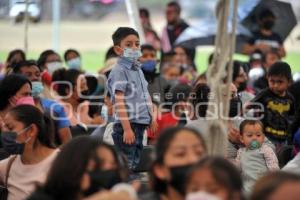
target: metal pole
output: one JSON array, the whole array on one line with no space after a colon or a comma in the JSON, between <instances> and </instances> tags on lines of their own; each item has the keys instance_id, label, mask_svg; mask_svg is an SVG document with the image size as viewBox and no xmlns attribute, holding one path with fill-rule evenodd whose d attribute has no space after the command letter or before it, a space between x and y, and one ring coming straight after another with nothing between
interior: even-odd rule
<instances>
[{"instance_id":1,"label":"metal pole","mask_svg":"<svg viewBox=\"0 0 300 200\"><path fill-rule=\"evenodd\" d=\"M52 46L53 50L58 51L59 51L60 47L60 0L52 0L52 34Z\"/></svg>"},{"instance_id":2,"label":"metal pole","mask_svg":"<svg viewBox=\"0 0 300 200\"><path fill-rule=\"evenodd\" d=\"M29 5L29 0L26 0L25 3L26 3L24 18L25 22L24 31L24 50L27 55L28 49L28 33L29 19L29 15L28 11Z\"/></svg>"},{"instance_id":3,"label":"metal pole","mask_svg":"<svg viewBox=\"0 0 300 200\"><path fill-rule=\"evenodd\" d=\"M126 0L126 5L127 11L131 25L135 29L136 29L139 34L140 38L140 41L143 45L145 42L145 38L144 33L141 22L139 17L139 13L137 5L137 1L135 0Z\"/></svg>"}]
</instances>

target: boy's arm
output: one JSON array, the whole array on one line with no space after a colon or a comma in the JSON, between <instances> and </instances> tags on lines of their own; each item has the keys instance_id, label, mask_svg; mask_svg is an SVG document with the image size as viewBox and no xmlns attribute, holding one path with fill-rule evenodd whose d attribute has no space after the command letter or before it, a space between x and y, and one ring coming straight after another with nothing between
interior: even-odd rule
<instances>
[{"instance_id":1,"label":"boy's arm","mask_svg":"<svg viewBox=\"0 0 300 200\"><path fill-rule=\"evenodd\" d=\"M126 109L124 98L125 98L124 93L124 92L116 90L115 94L116 110L117 114L122 126L124 131L123 138L123 142L126 144L133 144L135 141L135 135L133 131L132 130L128 117L127 108Z\"/></svg>"}]
</instances>

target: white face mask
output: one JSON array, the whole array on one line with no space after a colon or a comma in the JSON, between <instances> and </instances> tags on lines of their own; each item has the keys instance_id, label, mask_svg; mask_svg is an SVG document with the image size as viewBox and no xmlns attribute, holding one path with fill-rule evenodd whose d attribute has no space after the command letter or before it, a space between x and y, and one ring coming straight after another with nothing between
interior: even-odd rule
<instances>
[{"instance_id":1,"label":"white face mask","mask_svg":"<svg viewBox=\"0 0 300 200\"><path fill-rule=\"evenodd\" d=\"M198 192L190 193L186 196L185 200L220 200L222 199L217 196L212 194L210 194L204 191L200 191Z\"/></svg>"},{"instance_id":2,"label":"white face mask","mask_svg":"<svg viewBox=\"0 0 300 200\"><path fill-rule=\"evenodd\" d=\"M58 69L64 68L63 67L63 66L61 62L56 61L54 62L47 63L47 69L49 74L52 75L54 72L55 71Z\"/></svg>"},{"instance_id":3,"label":"white face mask","mask_svg":"<svg viewBox=\"0 0 300 200\"><path fill-rule=\"evenodd\" d=\"M135 61L142 56L141 50L140 49L124 48L123 53L123 57L124 57L132 61Z\"/></svg>"}]
</instances>

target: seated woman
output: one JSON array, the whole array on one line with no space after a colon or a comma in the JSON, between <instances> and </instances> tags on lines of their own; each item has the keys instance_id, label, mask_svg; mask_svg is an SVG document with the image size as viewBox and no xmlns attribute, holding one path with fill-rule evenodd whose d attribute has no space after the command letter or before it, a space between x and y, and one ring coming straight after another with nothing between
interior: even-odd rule
<instances>
[{"instance_id":1,"label":"seated woman","mask_svg":"<svg viewBox=\"0 0 300 200\"><path fill-rule=\"evenodd\" d=\"M203 157L207 152L206 148L205 143L202 137L198 132L193 129L184 127L175 127L164 130L157 141L155 149L155 159L152 165L151 174L151 179L150 181L153 192L141 197L142 200L162 200L166 199L173 200L183 200L185 187L184 182L187 173L189 169Z\"/></svg>"},{"instance_id":2,"label":"seated woman","mask_svg":"<svg viewBox=\"0 0 300 200\"><path fill-rule=\"evenodd\" d=\"M2 132L1 136L4 148L9 154L16 154L0 162L0 181L6 185L8 189L8 200L17 200L24 199L34 191L36 184L42 184L45 182L48 171L59 151L54 148L54 143L53 139L54 133L52 121L37 108L30 105L21 105L11 109L3 119Z\"/></svg>"},{"instance_id":3,"label":"seated woman","mask_svg":"<svg viewBox=\"0 0 300 200\"><path fill-rule=\"evenodd\" d=\"M27 200L55 199L64 200L69 200L96 199L94 200L103 199L130 199L129 194L125 192L121 195L116 192L107 192L125 179L121 171L123 171L118 159L116 152L109 146L103 143L100 143L90 137L84 136L75 138L63 147L62 151L54 162L44 186L38 188ZM78 151L78 146L81 149Z\"/></svg>"},{"instance_id":4,"label":"seated woman","mask_svg":"<svg viewBox=\"0 0 300 200\"><path fill-rule=\"evenodd\" d=\"M64 69L60 69L55 71L52 78L53 83L56 90L58 94L60 99L60 103L64 106L65 112L69 119L71 124L71 126L75 126L80 125L86 129L88 125L98 125L103 123L103 119L99 116L95 117L89 116L89 101L85 100L88 94L88 88L86 79L84 75L81 71L74 69L70 69L68 70Z\"/></svg>"}]
</instances>

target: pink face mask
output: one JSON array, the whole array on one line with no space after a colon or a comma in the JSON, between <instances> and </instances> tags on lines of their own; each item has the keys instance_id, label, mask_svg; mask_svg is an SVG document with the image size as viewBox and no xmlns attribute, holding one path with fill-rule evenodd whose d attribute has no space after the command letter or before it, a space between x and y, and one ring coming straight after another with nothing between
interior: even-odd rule
<instances>
[{"instance_id":1,"label":"pink face mask","mask_svg":"<svg viewBox=\"0 0 300 200\"><path fill-rule=\"evenodd\" d=\"M30 105L35 106L34 100L32 96L25 96L27 97L22 97L17 100L16 105Z\"/></svg>"}]
</instances>

